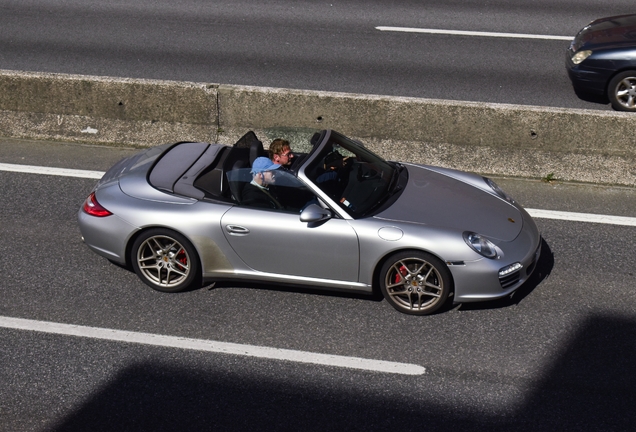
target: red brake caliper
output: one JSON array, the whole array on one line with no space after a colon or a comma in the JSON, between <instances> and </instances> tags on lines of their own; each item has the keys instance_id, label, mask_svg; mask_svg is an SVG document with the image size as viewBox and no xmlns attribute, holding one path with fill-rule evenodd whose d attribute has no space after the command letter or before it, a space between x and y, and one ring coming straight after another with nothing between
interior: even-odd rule
<instances>
[{"instance_id":1,"label":"red brake caliper","mask_svg":"<svg viewBox=\"0 0 636 432\"><path fill-rule=\"evenodd\" d=\"M177 254L176 258L177 260L178 261L185 266L187 265L187 256L184 249L182 248Z\"/></svg>"},{"instance_id":2,"label":"red brake caliper","mask_svg":"<svg viewBox=\"0 0 636 432\"><path fill-rule=\"evenodd\" d=\"M401 280L400 273L404 278L406 276L408 272L405 266L403 265L402 264L399 268L399 270L400 274L395 274L394 283L400 283Z\"/></svg>"}]
</instances>

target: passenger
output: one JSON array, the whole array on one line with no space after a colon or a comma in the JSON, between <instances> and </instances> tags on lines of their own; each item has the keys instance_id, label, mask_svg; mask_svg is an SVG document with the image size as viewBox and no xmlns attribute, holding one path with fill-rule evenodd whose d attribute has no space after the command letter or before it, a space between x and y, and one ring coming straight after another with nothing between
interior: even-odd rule
<instances>
[{"instance_id":1,"label":"passenger","mask_svg":"<svg viewBox=\"0 0 636 432\"><path fill-rule=\"evenodd\" d=\"M273 163L280 165L284 168L289 169L293 161L294 156L288 141L279 138L272 141L269 147L269 156Z\"/></svg>"},{"instance_id":2,"label":"passenger","mask_svg":"<svg viewBox=\"0 0 636 432\"><path fill-rule=\"evenodd\" d=\"M275 175L274 171L280 168L279 164L272 163L267 157L257 157L252 165L251 173L253 177L251 182L245 185L242 192L241 204L247 206L262 208L281 209L282 206L269 190L268 186L275 183Z\"/></svg>"}]
</instances>

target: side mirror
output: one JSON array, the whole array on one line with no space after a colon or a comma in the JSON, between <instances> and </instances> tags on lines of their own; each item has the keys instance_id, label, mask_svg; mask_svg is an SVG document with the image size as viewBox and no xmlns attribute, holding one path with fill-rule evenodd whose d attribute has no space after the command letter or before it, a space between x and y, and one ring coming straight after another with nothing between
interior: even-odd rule
<instances>
[{"instance_id":1,"label":"side mirror","mask_svg":"<svg viewBox=\"0 0 636 432\"><path fill-rule=\"evenodd\" d=\"M303 209L300 215L300 221L307 223L318 222L326 220L331 218L333 216L329 210L323 208L316 204L311 204L304 209Z\"/></svg>"}]
</instances>

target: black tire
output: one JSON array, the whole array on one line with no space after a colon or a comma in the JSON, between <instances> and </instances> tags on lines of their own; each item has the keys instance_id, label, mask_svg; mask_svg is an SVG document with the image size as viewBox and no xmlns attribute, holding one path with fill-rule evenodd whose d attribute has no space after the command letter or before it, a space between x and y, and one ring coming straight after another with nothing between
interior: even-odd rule
<instances>
[{"instance_id":1,"label":"black tire","mask_svg":"<svg viewBox=\"0 0 636 432\"><path fill-rule=\"evenodd\" d=\"M383 295L389 304L399 311L411 315L427 315L433 313L443 306L452 290L452 277L447 267L442 261L428 253L416 251L404 251L396 254L388 258L383 265L380 272L380 287Z\"/></svg>"},{"instance_id":2,"label":"black tire","mask_svg":"<svg viewBox=\"0 0 636 432\"><path fill-rule=\"evenodd\" d=\"M134 241L130 254L130 261L137 276L145 283L154 289L163 292L178 292L195 287L200 281L201 273L199 259L193 246L185 237L173 231L166 229L156 228L144 232Z\"/></svg>"},{"instance_id":3,"label":"black tire","mask_svg":"<svg viewBox=\"0 0 636 432\"><path fill-rule=\"evenodd\" d=\"M622 72L614 76L610 81L608 85L607 92L608 97L613 108L618 111L636 112L636 71L632 70Z\"/></svg>"}]
</instances>

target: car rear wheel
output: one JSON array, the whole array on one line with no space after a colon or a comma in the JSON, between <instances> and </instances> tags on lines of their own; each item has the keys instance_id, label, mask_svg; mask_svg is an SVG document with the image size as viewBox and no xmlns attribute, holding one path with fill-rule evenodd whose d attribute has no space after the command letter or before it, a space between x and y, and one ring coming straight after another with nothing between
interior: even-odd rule
<instances>
[{"instance_id":1,"label":"car rear wheel","mask_svg":"<svg viewBox=\"0 0 636 432\"><path fill-rule=\"evenodd\" d=\"M608 96L612 106L615 110L636 112L636 71L625 71L614 76L610 81L608 87Z\"/></svg>"},{"instance_id":2,"label":"car rear wheel","mask_svg":"<svg viewBox=\"0 0 636 432\"><path fill-rule=\"evenodd\" d=\"M452 288L452 279L448 268L442 261L427 253L415 251L406 251L392 256L384 264L380 272L380 285L383 296L397 311L413 315L425 315L433 313L441 307L446 301Z\"/></svg>"},{"instance_id":3,"label":"car rear wheel","mask_svg":"<svg viewBox=\"0 0 636 432\"><path fill-rule=\"evenodd\" d=\"M145 232L136 239L131 250L131 260L135 272L142 281L156 290L164 292L179 292L192 287L199 282L200 274L200 267L198 257L194 248L186 238L176 232L165 229L153 229Z\"/></svg>"}]
</instances>

